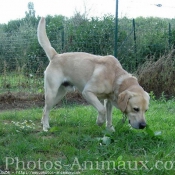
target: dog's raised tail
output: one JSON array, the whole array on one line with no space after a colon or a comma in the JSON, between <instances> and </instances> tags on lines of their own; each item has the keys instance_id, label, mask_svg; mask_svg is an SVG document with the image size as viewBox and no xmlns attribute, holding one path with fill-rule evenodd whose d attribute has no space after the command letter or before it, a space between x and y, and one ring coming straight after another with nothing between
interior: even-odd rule
<instances>
[{"instance_id":1,"label":"dog's raised tail","mask_svg":"<svg viewBox=\"0 0 175 175\"><path fill-rule=\"evenodd\" d=\"M44 50L46 54L50 61L57 53L53 47L52 47L50 42L47 36L46 31L46 25L45 18L41 17L40 21L39 22L37 30L37 34L38 40L41 46Z\"/></svg>"}]
</instances>

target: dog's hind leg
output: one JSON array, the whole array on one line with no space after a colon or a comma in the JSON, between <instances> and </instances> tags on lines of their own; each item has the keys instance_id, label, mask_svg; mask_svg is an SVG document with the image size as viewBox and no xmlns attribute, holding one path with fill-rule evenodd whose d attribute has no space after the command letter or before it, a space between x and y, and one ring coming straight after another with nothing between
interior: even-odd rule
<instances>
[{"instance_id":1,"label":"dog's hind leg","mask_svg":"<svg viewBox=\"0 0 175 175\"><path fill-rule=\"evenodd\" d=\"M49 113L53 106L55 105L65 96L66 92L67 92L65 87L61 86L58 88L55 87L53 88L52 89L47 87L46 89L45 96L45 107L44 107L42 120L43 128L44 131L48 131L49 127L50 129L49 122Z\"/></svg>"}]
</instances>

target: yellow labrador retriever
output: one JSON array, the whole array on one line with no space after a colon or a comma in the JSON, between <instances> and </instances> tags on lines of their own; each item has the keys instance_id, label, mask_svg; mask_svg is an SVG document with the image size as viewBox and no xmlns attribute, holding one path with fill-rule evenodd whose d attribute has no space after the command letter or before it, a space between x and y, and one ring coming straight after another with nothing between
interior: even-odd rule
<instances>
[{"instance_id":1,"label":"yellow labrador retriever","mask_svg":"<svg viewBox=\"0 0 175 175\"><path fill-rule=\"evenodd\" d=\"M143 129L146 125L145 116L145 112L148 108L149 104L149 96L138 83L137 79L133 76L124 70L119 62L115 57L111 56L98 56L91 54L80 52L72 52L68 53L58 54L52 46L47 36L45 26L45 19L41 17L38 27L37 32L38 40L40 44L49 58L50 62L48 66L45 71L44 83L45 91L45 105L42 120L43 126L43 130L46 131L49 129L49 112L53 106L57 104L65 95L67 91L76 87L82 94L85 99L93 106L97 109L98 113L97 121L96 121L99 126L106 122L106 126L108 130L115 131L112 122L112 106L119 108L122 112L128 116L129 122L133 128L139 129ZM105 100L104 106L99 99Z\"/></svg>"}]
</instances>

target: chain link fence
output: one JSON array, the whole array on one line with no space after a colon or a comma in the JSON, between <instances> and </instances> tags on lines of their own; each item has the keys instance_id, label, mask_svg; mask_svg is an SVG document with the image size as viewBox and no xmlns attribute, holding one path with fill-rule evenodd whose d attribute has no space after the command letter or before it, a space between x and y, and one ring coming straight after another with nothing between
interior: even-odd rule
<instances>
[{"instance_id":1,"label":"chain link fence","mask_svg":"<svg viewBox=\"0 0 175 175\"><path fill-rule=\"evenodd\" d=\"M0 69L0 93L11 92L23 92L35 94L39 93L43 93L43 73L49 61L42 49L39 45L37 39L36 31L39 19L39 18L28 17L22 20L12 21L6 25L0 25L0 62L1 60ZM157 60L162 55L168 52L173 47L175 40L175 22L174 20L154 18L138 18L134 20L126 18L121 18L118 23L119 27L118 34L118 58L125 69L130 72L135 72L138 68L141 65L148 59L153 59ZM114 51L115 25L115 18L109 15L102 18L96 18L86 19L80 14L76 14L73 18L67 19L62 16L57 16L53 17L49 16L46 19L48 36L53 46L59 53L68 52L86 52L101 55L113 55Z\"/></svg>"}]
</instances>

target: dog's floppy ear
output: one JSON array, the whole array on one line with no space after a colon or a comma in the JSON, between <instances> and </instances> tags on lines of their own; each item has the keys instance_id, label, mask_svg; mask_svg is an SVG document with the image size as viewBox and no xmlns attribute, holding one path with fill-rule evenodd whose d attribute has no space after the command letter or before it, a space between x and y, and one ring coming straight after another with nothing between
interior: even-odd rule
<instances>
[{"instance_id":1,"label":"dog's floppy ear","mask_svg":"<svg viewBox=\"0 0 175 175\"><path fill-rule=\"evenodd\" d=\"M145 91L144 91L146 95L147 100L148 100L149 102L150 98L149 94Z\"/></svg>"},{"instance_id":2,"label":"dog's floppy ear","mask_svg":"<svg viewBox=\"0 0 175 175\"><path fill-rule=\"evenodd\" d=\"M128 100L132 97L132 93L126 90L125 91L119 94L118 99L118 103L117 101L118 107L122 112L125 112L127 106Z\"/></svg>"}]
</instances>

